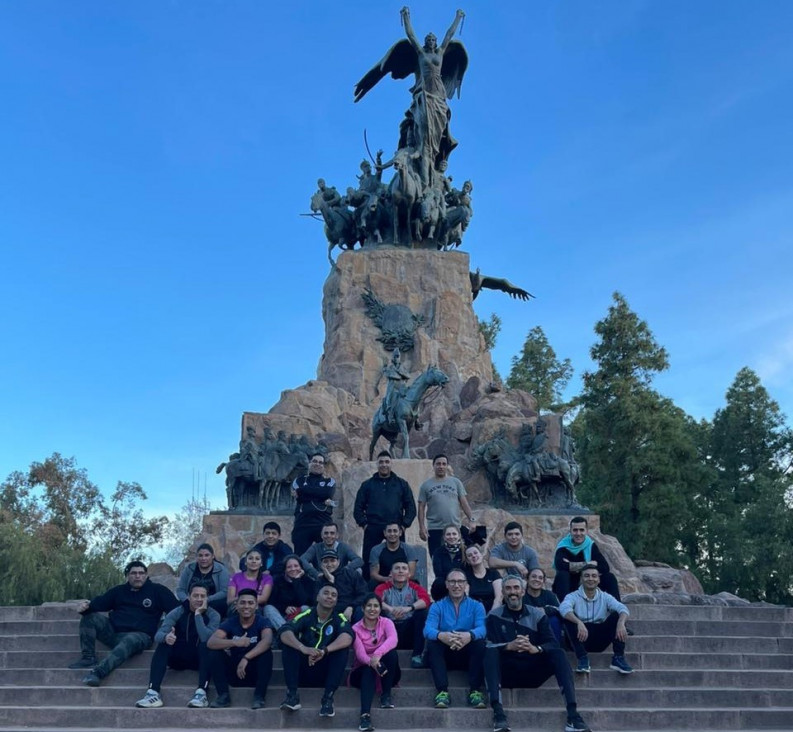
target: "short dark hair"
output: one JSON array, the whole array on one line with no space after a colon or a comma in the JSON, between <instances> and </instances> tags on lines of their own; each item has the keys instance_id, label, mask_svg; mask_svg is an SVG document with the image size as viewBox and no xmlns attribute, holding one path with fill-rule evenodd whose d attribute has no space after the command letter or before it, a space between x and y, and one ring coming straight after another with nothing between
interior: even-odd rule
<instances>
[{"instance_id":1,"label":"short dark hair","mask_svg":"<svg viewBox=\"0 0 793 732\"><path fill-rule=\"evenodd\" d=\"M282 530L280 526L277 522L273 521L269 521L264 524L263 528L263 532L269 529L276 530L280 535Z\"/></svg>"},{"instance_id":2,"label":"short dark hair","mask_svg":"<svg viewBox=\"0 0 793 732\"><path fill-rule=\"evenodd\" d=\"M212 545L208 543L203 543L198 546L196 550L196 554L201 551L206 550L210 552L214 558L215 553L214 549Z\"/></svg>"},{"instance_id":3,"label":"short dark hair","mask_svg":"<svg viewBox=\"0 0 793 732\"><path fill-rule=\"evenodd\" d=\"M327 522L323 524L322 528L332 526L339 530L339 526L337 522L335 521L327 521Z\"/></svg>"},{"instance_id":4,"label":"short dark hair","mask_svg":"<svg viewBox=\"0 0 793 732\"><path fill-rule=\"evenodd\" d=\"M257 593L254 589L250 588L244 588L237 594L237 598L244 596L249 595L253 597L258 601Z\"/></svg>"},{"instance_id":5,"label":"short dark hair","mask_svg":"<svg viewBox=\"0 0 793 732\"><path fill-rule=\"evenodd\" d=\"M309 460L313 460L314 458L318 456L322 458L324 463L326 459L324 454L322 452L318 451L314 451L308 456Z\"/></svg>"},{"instance_id":6,"label":"short dark hair","mask_svg":"<svg viewBox=\"0 0 793 732\"><path fill-rule=\"evenodd\" d=\"M600 573L599 568L597 563L595 562L587 562L583 567L581 570L581 573L588 570L593 570L598 571L599 575Z\"/></svg>"},{"instance_id":7,"label":"short dark hair","mask_svg":"<svg viewBox=\"0 0 793 732\"><path fill-rule=\"evenodd\" d=\"M504 534L515 529L519 530L521 534L523 534L522 525L516 521L512 521L507 523L504 529Z\"/></svg>"},{"instance_id":8,"label":"short dark hair","mask_svg":"<svg viewBox=\"0 0 793 732\"><path fill-rule=\"evenodd\" d=\"M571 527L573 523L584 523L587 528L588 528L588 522L586 518L581 516L575 516L570 520L569 524Z\"/></svg>"},{"instance_id":9,"label":"short dark hair","mask_svg":"<svg viewBox=\"0 0 793 732\"><path fill-rule=\"evenodd\" d=\"M199 588L204 589L209 595L209 589L206 582L200 579L196 579L191 581L188 587L188 595L191 594L194 589Z\"/></svg>"},{"instance_id":10,"label":"short dark hair","mask_svg":"<svg viewBox=\"0 0 793 732\"><path fill-rule=\"evenodd\" d=\"M389 459L393 458L388 450L382 450L377 456L378 460L382 457L388 457Z\"/></svg>"},{"instance_id":11,"label":"short dark hair","mask_svg":"<svg viewBox=\"0 0 793 732\"><path fill-rule=\"evenodd\" d=\"M432 464L434 465L437 460L441 458L443 458L447 460L448 463L448 456L442 453L438 453L440 454L435 455L432 460Z\"/></svg>"},{"instance_id":12,"label":"short dark hair","mask_svg":"<svg viewBox=\"0 0 793 732\"><path fill-rule=\"evenodd\" d=\"M321 583L317 590L317 596L324 588L329 587L333 589L338 593L338 589L335 584L332 583L326 580L322 582Z\"/></svg>"},{"instance_id":13,"label":"short dark hair","mask_svg":"<svg viewBox=\"0 0 793 732\"><path fill-rule=\"evenodd\" d=\"M148 571L147 566L140 560L132 560L125 566L124 571L124 576L128 575L133 568L138 567L142 568L146 572Z\"/></svg>"}]
</instances>

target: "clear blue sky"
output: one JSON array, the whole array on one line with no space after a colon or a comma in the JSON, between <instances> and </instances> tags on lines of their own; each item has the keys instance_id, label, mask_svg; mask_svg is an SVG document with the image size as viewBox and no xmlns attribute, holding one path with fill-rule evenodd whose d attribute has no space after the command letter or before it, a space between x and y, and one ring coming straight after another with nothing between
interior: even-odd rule
<instances>
[{"instance_id":1,"label":"clear blue sky","mask_svg":"<svg viewBox=\"0 0 793 732\"><path fill-rule=\"evenodd\" d=\"M395 149L398 122L409 103L408 82L384 81L359 104L352 104L352 85L401 35L398 2L135 1L0 1L0 233L2 284L0 291L0 478L56 451L75 458L106 491L119 479L139 482L151 493L150 509L173 513L190 497L193 470L207 476L210 501L223 504L223 482L212 470L237 445L241 412L269 410L282 391L314 378L322 347L321 288L328 271L321 225L302 217L319 175L341 189L355 182L366 127L372 148ZM529 305L484 292L475 304L480 317L497 311L505 323L494 359L503 374L531 326L541 324L560 357L571 357L578 377L588 366L594 323L604 316L614 290L620 290L670 353L672 367L655 385L694 417L712 417L739 368L752 366L788 415L793 414L793 319L791 235L793 231L793 2L716 0L523 2L469 2L462 36L471 57L460 100L453 101L452 131L461 143L449 162L454 181L473 180L475 214L463 247L487 275L506 276L538 296ZM421 2L411 8L415 29L442 36L454 17L455 2Z\"/></svg>"}]
</instances>

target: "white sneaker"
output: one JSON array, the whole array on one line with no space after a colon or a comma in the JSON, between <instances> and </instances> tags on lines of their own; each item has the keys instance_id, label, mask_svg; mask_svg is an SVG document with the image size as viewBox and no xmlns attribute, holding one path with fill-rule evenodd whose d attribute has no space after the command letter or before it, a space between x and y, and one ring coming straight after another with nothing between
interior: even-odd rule
<instances>
[{"instance_id":1,"label":"white sneaker","mask_svg":"<svg viewBox=\"0 0 793 732\"><path fill-rule=\"evenodd\" d=\"M153 689L149 689L146 693L144 697L136 702L135 706L141 708L157 708L163 706L163 702L159 693Z\"/></svg>"},{"instance_id":2,"label":"white sneaker","mask_svg":"<svg viewBox=\"0 0 793 732\"><path fill-rule=\"evenodd\" d=\"M208 707L209 703L207 695L204 689L198 688L191 699L187 704L187 707L194 708L204 708Z\"/></svg>"}]
</instances>

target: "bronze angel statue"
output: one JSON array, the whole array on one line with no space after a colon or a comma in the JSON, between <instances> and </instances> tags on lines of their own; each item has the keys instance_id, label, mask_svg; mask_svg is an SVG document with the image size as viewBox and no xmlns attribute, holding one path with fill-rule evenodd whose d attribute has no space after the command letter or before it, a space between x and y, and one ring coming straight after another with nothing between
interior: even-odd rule
<instances>
[{"instance_id":1,"label":"bronze angel statue","mask_svg":"<svg viewBox=\"0 0 793 732\"><path fill-rule=\"evenodd\" d=\"M419 43L411 23L409 9L403 6L401 15L407 38L399 41L387 52L383 59L361 78L355 88L355 103L389 73L394 79L403 79L414 73L415 82L411 89L413 100L400 129L400 148L412 148L417 155L418 168L424 187L430 186L435 171L457 145L449 130L450 111L447 102L455 93L459 96L462 80L468 64L468 58L463 44L452 39L465 14L459 9L440 46L432 33L427 35L423 46Z\"/></svg>"}]
</instances>

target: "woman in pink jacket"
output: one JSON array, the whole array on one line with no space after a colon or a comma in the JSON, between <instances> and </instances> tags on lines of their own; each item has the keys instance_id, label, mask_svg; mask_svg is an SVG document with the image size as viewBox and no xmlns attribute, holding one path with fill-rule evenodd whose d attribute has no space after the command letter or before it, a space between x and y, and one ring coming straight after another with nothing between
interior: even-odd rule
<instances>
[{"instance_id":1,"label":"woman in pink jacket","mask_svg":"<svg viewBox=\"0 0 793 732\"><path fill-rule=\"evenodd\" d=\"M397 653L397 635L395 627L391 620L382 616L382 605L380 600L373 592L365 598L363 605L364 618L353 625L354 637L354 659L350 675L350 684L361 690L361 712L359 728L360 732L369 732L374 729L371 722L371 706L378 684L381 690L380 705L384 710L394 708L391 696L392 687L397 684L401 676Z\"/></svg>"}]
</instances>

